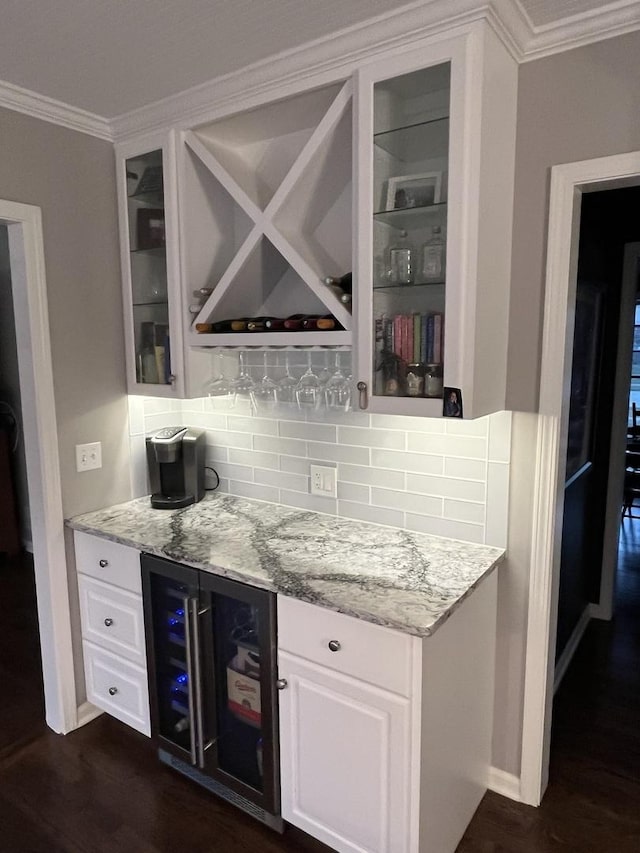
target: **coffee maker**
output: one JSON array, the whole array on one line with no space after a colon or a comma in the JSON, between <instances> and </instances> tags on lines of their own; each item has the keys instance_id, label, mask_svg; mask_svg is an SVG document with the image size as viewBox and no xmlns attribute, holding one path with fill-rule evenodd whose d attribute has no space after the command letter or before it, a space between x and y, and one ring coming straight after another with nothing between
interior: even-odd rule
<instances>
[{"instance_id":1,"label":"coffee maker","mask_svg":"<svg viewBox=\"0 0 640 853\"><path fill-rule=\"evenodd\" d=\"M204 431L182 426L163 428L146 437L146 451L151 492L151 506L157 508L175 509L185 507L202 499L205 492L204 481L206 444Z\"/></svg>"}]
</instances>

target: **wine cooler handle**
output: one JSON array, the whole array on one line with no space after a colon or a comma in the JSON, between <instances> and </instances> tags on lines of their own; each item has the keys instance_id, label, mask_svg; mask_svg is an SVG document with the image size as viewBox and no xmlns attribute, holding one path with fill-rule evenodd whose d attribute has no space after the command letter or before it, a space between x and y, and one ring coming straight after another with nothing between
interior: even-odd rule
<instances>
[{"instance_id":1,"label":"wine cooler handle","mask_svg":"<svg viewBox=\"0 0 640 853\"><path fill-rule=\"evenodd\" d=\"M185 595L182 600L184 615L185 637L185 643L187 674L188 698L189 728L190 726L190 757L192 766L196 766L197 762L196 741L196 721L194 705L194 671L192 625L191 622L192 613L191 606L192 599Z\"/></svg>"},{"instance_id":2,"label":"wine cooler handle","mask_svg":"<svg viewBox=\"0 0 640 853\"><path fill-rule=\"evenodd\" d=\"M367 385L364 381L359 381L356 386L359 393L358 397L359 403L359 408L365 410L368 408L368 400Z\"/></svg>"},{"instance_id":3,"label":"wine cooler handle","mask_svg":"<svg viewBox=\"0 0 640 853\"><path fill-rule=\"evenodd\" d=\"M196 734L197 766L201 769L205 768L204 726L201 653L199 614L199 604L197 599L193 598L189 600L190 614L190 620L192 627L193 652L194 670L193 675L195 699Z\"/></svg>"}]
</instances>

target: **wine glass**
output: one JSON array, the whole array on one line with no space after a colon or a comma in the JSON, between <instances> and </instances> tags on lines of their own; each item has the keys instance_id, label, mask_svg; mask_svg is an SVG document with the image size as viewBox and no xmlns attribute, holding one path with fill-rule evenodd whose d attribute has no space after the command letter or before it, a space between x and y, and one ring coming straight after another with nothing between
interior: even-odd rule
<instances>
[{"instance_id":1,"label":"wine glass","mask_svg":"<svg viewBox=\"0 0 640 853\"><path fill-rule=\"evenodd\" d=\"M260 382L254 388L252 394L252 400L256 410L262 409L267 410L273 409L277 401L277 395L278 385L268 376L267 353L265 350L263 357L264 374Z\"/></svg>"},{"instance_id":2,"label":"wine glass","mask_svg":"<svg viewBox=\"0 0 640 853\"><path fill-rule=\"evenodd\" d=\"M255 386L254 381L245 366L245 352L240 352L239 357L239 374L230 384L230 389L233 396L233 407L237 406L239 402L245 400L250 404L250 408L253 408L252 396Z\"/></svg>"},{"instance_id":3,"label":"wine glass","mask_svg":"<svg viewBox=\"0 0 640 853\"><path fill-rule=\"evenodd\" d=\"M298 381L290 372L289 355L288 352L285 357L285 376L277 382L276 395L276 399L279 404L290 404L296 402L296 392Z\"/></svg>"},{"instance_id":4,"label":"wine glass","mask_svg":"<svg viewBox=\"0 0 640 853\"><path fill-rule=\"evenodd\" d=\"M223 369L224 358L222 352L215 352L212 358L212 363L216 360L218 360L219 367L217 375L214 368L213 377L205 383L203 389L205 394L210 398L230 396L230 388L229 383L223 373Z\"/></svg>"},{"instance_id":5,"label":"wine glass","mask_svg":"<svg viewBox=\"0 0 640 853\"><path fill-rule=\"evenodd\" d=\"M318 378L321 385L325 386L331 377L332 376L332 372L329 366L329 362L330 354L328 350L325 350L325 355L324 366L320 370L318 374Z\"/></svg>"},{"instance_id":6,"label":"wine glass","mask_svg":"<svg viewBox=\"0 0 640 853\"><path fill-rule=\"evenodd\" d=\"M319 379L312 369L311 360L311 352L308 352L308 364L307 369L298 382L295 393L298 407L302 409L312 409L317 407L321 398L321 387Z\"/></svg>"},{"instance_id":7,"label":"wine glass","mask_svg":"<svg viewBox=\"0 0 640 853\"><path fill-rule=\"evenodd\" d=\"M324 388L324 394L325 404L328 409L346 411L349 406L351 394L351 384L349 380L343 373L341 369L340 358L340 354L337 351L335 361L335 371L326 384Z\"/></svg>"}]
</instances>

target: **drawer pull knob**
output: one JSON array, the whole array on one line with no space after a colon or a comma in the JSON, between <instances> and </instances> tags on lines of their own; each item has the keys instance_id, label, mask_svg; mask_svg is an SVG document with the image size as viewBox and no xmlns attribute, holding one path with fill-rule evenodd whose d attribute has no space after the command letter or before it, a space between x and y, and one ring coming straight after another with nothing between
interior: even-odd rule
<instances>
[{"instance_id":1,"label":"drawer pull knob","mask_svg":"<svg viewBox=\"0 0 640 853\"><path fill-rule=\"evenodd\" d=\"M328 642L328 648L333 652L338 652L341 648L341 643L337 640L332 640Z\"/></svg>"},{"instance_id":2,"label":"drawer pull knob","mask_svg":"<svg viewBox=\"0 0 640 853\"><path fill-rule=\"evenodd\" d=\"M110 687L108 690L109 694L112 696L116 695L118 691L117 687Z\"/></svg>"},{"instance_id":3,"label":"drawer pull knob","mask_svg":"<svg viewBox=\"0 0 640 853\"><path fill-rule=\"evenodd\" d=\"M109 617L108 617L104 619L104 625L107 627L111 627L113 624L113 619Z\"/></svg>"},{"instance_id":4,"label":"drawer pull knob","mask_svg":"<svg viewBox=\"0 0 640 853\"><path fill-rule=\"evenodd\" d=\"M276 681L276 685L278 690L284 690L288 685L287 679L281 678Z\"/></svg>"},{"instance_id":5,"label":"drawer pull knob","mask_svg":"<svg viewBox=\"0 0 640 853\"><path fill-rule=\"evenodd\" d=\"M99 562L99 566L102 568L104 568L108 566L109 565L108 560L104 559L100 559Z\"/></svg>"}]
</instances>

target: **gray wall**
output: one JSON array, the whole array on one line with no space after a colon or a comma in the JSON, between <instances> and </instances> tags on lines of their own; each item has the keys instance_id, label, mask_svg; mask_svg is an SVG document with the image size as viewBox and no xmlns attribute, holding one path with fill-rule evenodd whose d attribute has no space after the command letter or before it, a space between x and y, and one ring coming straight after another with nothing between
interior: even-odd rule
<instances>
[{"instance_id":1,"label":"gray wall","mask_svg":"<svg viewBox=\"0 0 640 853\"><path fill-rule=\"evenodd\" d=\"M522 65L519 72L517 142L510 315L510 338L508 358L508 409L534 412L537 408L540 364L550 169L552 165L640 150L640 33L636 32Z\"/></svg>"},{"instance_id":2,"label":"gray wall","mask_svg":"<svg viewBox=\"0 0 640 853\"><path fill-rule=\"evenodd\" d=\"M38 205L42 210L53 369L64 515L69 516L130 498L127 414L113 150L112 144L7 110L0 109L0 199ZM75 470L75 443L101 440L103 447L103 469L79 474Z\"/></svg>"}]
</instances>

